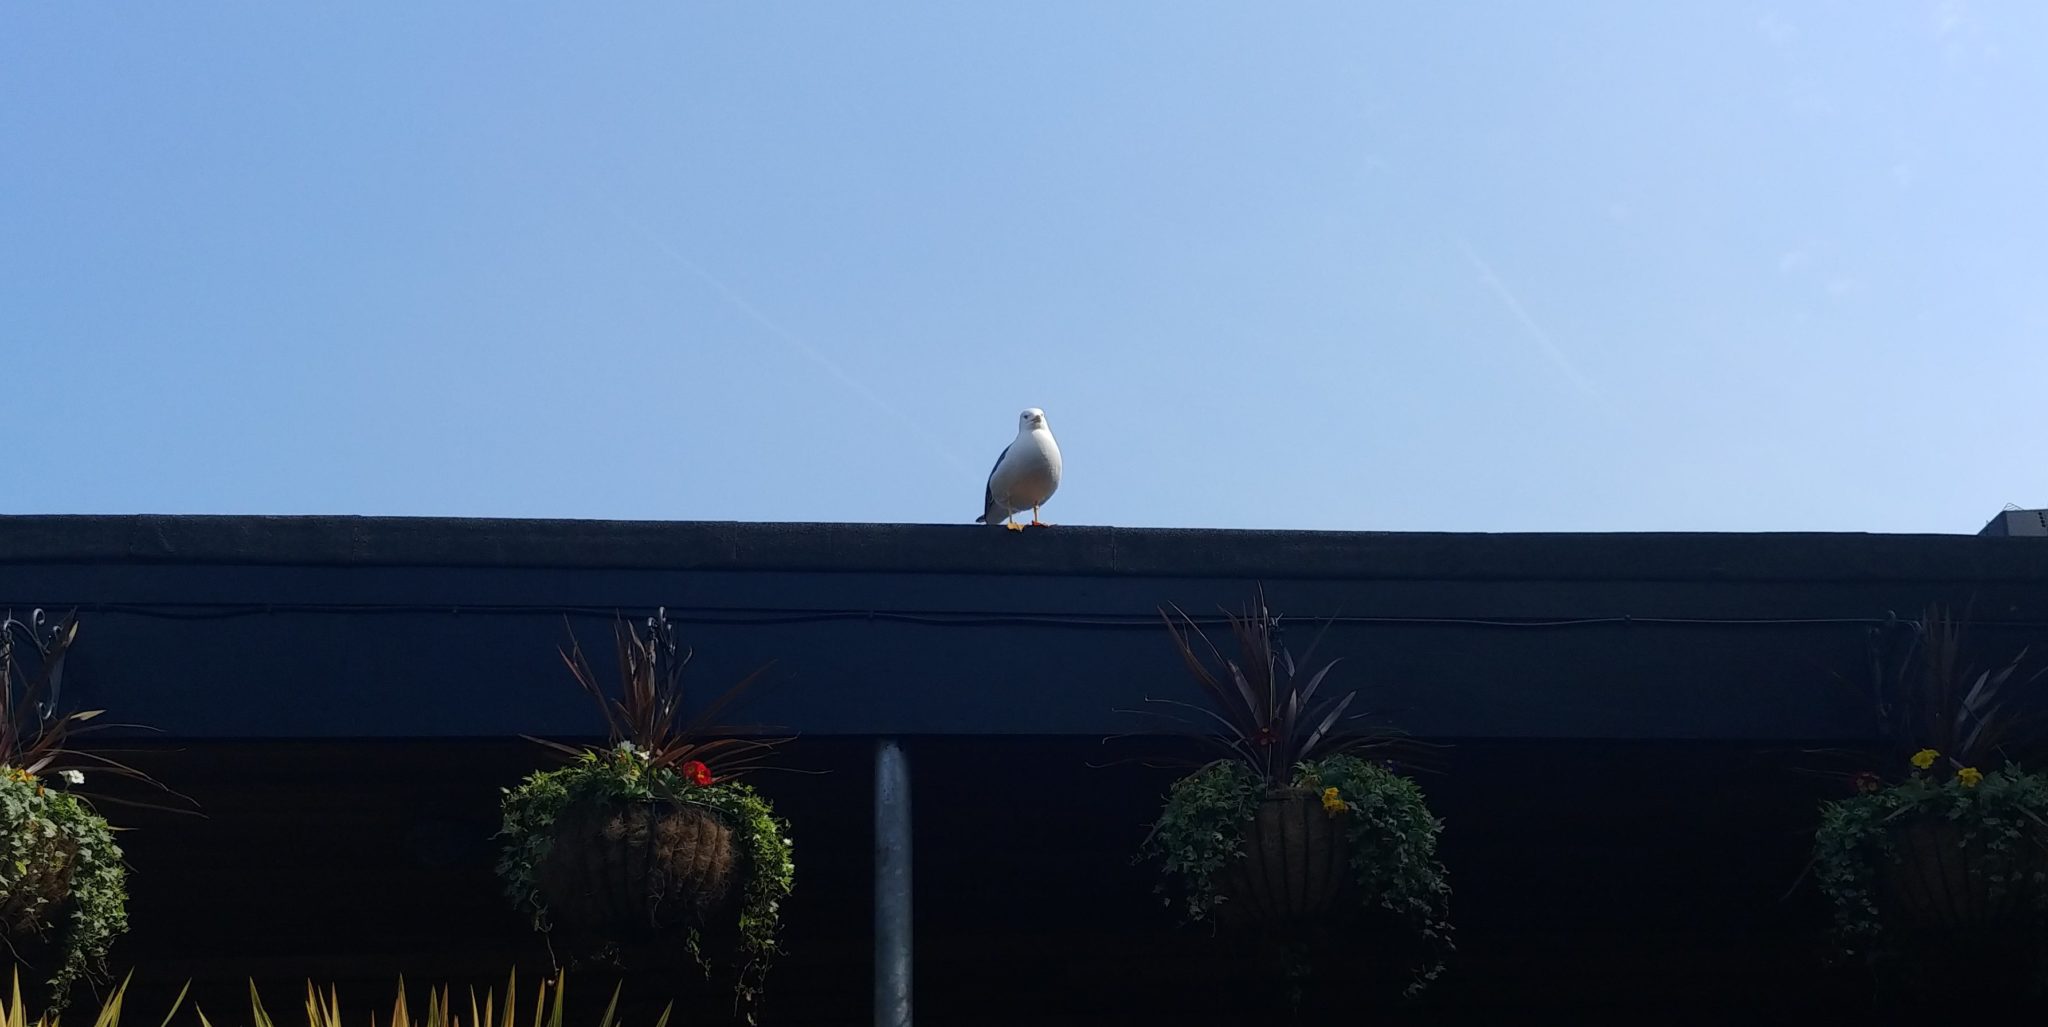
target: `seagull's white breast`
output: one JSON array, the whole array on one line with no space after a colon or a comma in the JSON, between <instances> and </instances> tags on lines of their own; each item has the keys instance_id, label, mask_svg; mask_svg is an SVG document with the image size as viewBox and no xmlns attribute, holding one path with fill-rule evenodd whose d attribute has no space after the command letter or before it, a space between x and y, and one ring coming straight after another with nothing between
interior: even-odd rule
<instances>
[{"instance_id":1,"label":"seagull's white breast","mask_svg":"<svg viewBox=\"0 0 2048 1027\"><path fill-rule=\"evenodd\" d=\"M1011 445L992 474L989 485L993 500L1010 512L1024 511L1044 504L1055 492L1060 482L1062 470L1061 456L1056 442L1048 429L1041 428L1021 433Z\"/></svg>"}]
</instances>

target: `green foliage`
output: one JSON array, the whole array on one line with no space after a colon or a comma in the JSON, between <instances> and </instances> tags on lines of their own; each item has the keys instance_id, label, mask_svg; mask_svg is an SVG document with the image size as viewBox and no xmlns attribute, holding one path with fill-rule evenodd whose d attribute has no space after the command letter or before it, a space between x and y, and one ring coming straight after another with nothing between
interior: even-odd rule
<instances>
[{"instance_id":1,"label":"green foliage","mask_svg":"<svg viewBox=\"0 0 2048 1027\"><path fill-rule=\"evenodd\" d=\"M1435 855L1442 822L1434 817L1415 781L1383 767L1353 756L1335 756L1303 765L1299 784L1313 791L1325 792L1332 788L1345 809L1335 814L1344 825L1351 848L1351 862L1364 895L1433 946L1448 949L1451 941L1448 908L1450 892L1446 871ZM1427 973L1431 980L1442 967L1438 965Z\"/></svg>"},{"instance_id":2,"label":"green foliage","mask_svg":"<svg viewBox=\"0 0 2048 1027\"><path fill-rule=\"evenodd\" d=\"M684 768L659 765L628 741L600 753L586 751L567 767L531 774L519 787L507 790L503 802L502 850L497 869L513 902L530 915L537 930L546 931L551 927L548 910L538 885L538 872L550 849L554 824L564 810L581 801L622 802L653 799L678 801L711 810L732 828L743 864L745 882L737 920L743 966L740 985L743 1002L754 998L776 949L780 902L791 892L794 880L793 849L786 822L776 817L767 801L744 782L724 780L702 785L691 782ZM688 932L690 949L700 951L695 927Z\"/></svg>"},{"instance_id":3,"label":"green foliage","mask_svg":"<svg viewBox=\"0 0 2048 1027\"><path fill-rule=\"evenodd\" d=\"M61 959L50 981L52 1012L62 1009L74 982L104 971L107 952L114 939L127 930L125 867L108 823L77 796L47 786L46 782L18 768L0 766L0 910L8 911L5 924L40 936L57 926L52 920L61 915L60 943Z\"/></svg>"},{"instance_id":4,"label":"green foliage","mask_svg":"<svg viewBox=\"0 0 2048 1027\"><path fill-rule=\"evenodd\" d=\"M1984 857L1970 861L1971 873L1984 875L1990 897L1996 901L2016 885L2025 885L2036 914L2048 913L2048 874L2036 869L2023 882L2007 875L2027 865L2021 857L2038 853L2048 835L2048 775L2025 772L2013 764L1979 776L1973 767L1951 772L1928 756L1929 765L1896 785L1871 787L1865 794L1824 804L1816 838L1815 869L1820 886L1833 907L1836 938L1844 954L1882 958L1891 942L1881 912L1882 873L1901 858L1898 845L1901 828L1923 818L1945 820L1958 830L1962 847Z\"/></svg>"},{"instance_id":5,"label":"green foliage","mask_svg":"<svg viewBox=\"0 0 2048 1027\"><path fill-rule=\"evenodd\" d=\"M1217 876L1244 854L1244 835L1267 791L1264 779L1240 760L1218 760L1174 782L1165 807L1144 844L1143 857L1160 860L1165 877L1155 889L1164 896L1170 893L1172 884L1178 884L1187 918L1198 921L1210 917L1220 899L1216 890Z\"/></svg>"},{"instance_id":6,"label":"green foliage","mask_svg":"<svg viewBox=\"0 0 2048 1027\"><path fill-rule=\"evenodd\" d=\"M1408 778L1355 756L1338 755L1299 764L1286 786L1325 795L1325 810L1342 821L1361 899L1367 911L1382 913L1412 932L1434 952L1412 987L1424 987L1442 973L1441 954L1451 949L1451 927L1448 921L1449 884L1435 853L1441 824L1430 812L1419 787ZM1210 919L1222 898L1217 891L1219 876L1244 855L1245 835L1270 787L1261 774L1242 760L1218 760L1177 781L1142 853L1161 862L1166 877L1158 889L1170 905L1176 885L1189 920Z\"/></svg>"}]
</instances>

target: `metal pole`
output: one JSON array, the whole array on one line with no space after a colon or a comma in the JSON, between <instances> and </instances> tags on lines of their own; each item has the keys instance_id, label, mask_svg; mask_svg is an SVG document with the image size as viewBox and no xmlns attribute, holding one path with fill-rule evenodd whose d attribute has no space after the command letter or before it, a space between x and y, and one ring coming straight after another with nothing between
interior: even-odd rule
<instances>
[{"instance_id":1,"label":"metal pole","mask_svg":"<svg viewBox=\"0 0 2048 1027\"><path fill-rule=\"evenodd\" d=\"M910 1027L912 1020L912 823L909 772L906 757L895 740L883 740L877 748L875 790L875 946L874 1021L877 1027Z\"/></svg>"}]
</instances>

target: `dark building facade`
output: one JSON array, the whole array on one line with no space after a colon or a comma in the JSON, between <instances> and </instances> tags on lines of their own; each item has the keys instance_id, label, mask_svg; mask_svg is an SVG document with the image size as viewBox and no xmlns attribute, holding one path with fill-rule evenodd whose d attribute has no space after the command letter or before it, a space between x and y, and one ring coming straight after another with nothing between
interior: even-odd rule
<instances>
[{"instance_id":1,"label":"dark building facade","mask_svg":"<svg viewBox=\"0 0 2048 1027\"><path fill-rule=\"evenodd\" d=\"M1842 793L1813 753L1876 741L1869 699L1874 633L1938 600L1968 610L1985 644L2010 648L2048 636L2048 540L2015 537L1727 534L1487 535L1133 530L1066 526L1020 533L952 526L211 517L0 517L0 607L76 610L83 628L65 679L65 701L156 732L116 736L140 764L201 803L204 819L110 808L132 865L132 933L115 951L146 993L191 978L218 1023L253 976L291 1005L303 979L342 982L351 1000L382 1008L395 979L489 983L546 966L546 950L501 897L491 868L499 791L551 759L519 735L588 739L602 724L555 654L569 630L604 652L612 618L666 610L694 651L688 679L709 693L772 661L743 718L800 736L782 751L794 773L756 781L793 823L800 869L764 1023L867 1023L875 980L875 750L893 741L909 764L916 1016L931 1024L1235 1023L1273 1007L1265 966L1238 940L1175 924L1134 855L1174 773L1122 761L1148 698L1196 699L1159 619L1167 603L1199 616L1242 605L1261 586L1298 652L1321 629L1320 655L1344 658L1331 684L1438 750L1417 777L1441 819L1460 948L1447 976L1420 999L1369 1006L1390 1023L1718 1019L1753 1011L1839 1010L1870 1002L1868 976L1823 962L1825 909L1801 877L1820 801ZM721 1014L715 987L683 969L635 978L635 989L682 995L697 1024Z\"/></svg>"}]
</instances>

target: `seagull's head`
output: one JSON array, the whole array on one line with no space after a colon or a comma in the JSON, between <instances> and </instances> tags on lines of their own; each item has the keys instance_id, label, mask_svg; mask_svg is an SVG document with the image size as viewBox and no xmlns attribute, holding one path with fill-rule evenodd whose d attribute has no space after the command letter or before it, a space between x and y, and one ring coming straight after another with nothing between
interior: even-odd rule
<instances>
[{"instance_id":1,"label":"seagull's head","mask_svg":"<svg viewBox=\"0 0 2048 1027\"><path fill-rule=\"evenodd\" d=\"M1043 430L1047 428L1045 413L1039 408L1029 408L1022 411L1019 416L1019 432L1029 432L1035 430Z\"/></svg>"}]
</instances>

